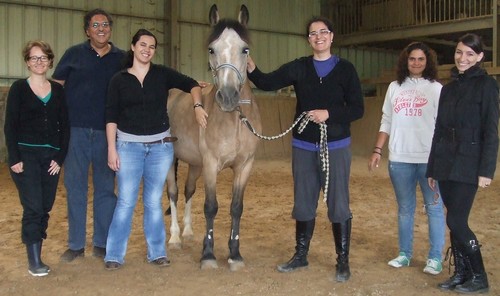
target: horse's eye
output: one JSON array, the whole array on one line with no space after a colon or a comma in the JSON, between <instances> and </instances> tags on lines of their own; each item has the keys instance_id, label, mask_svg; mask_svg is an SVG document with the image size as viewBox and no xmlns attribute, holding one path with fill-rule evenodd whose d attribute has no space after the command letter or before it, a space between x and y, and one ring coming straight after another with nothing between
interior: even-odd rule
<instances>
[{"instance_id":1,"label":"horse's eye","mask_svg":"<svg viewBox=\"0 0 500 296\"><path fill-rule=\"evenodd\" d=\"M214 52L213 48L209 48L208 50L209 54L214 54Z\"/></svg>"},{"instance_id":2,"label":"horse's eye","mask_svg":"<svg viewBox=\"0 0 500 296\"><path fill-rule=\"evenodd\" d=\"M250 50L249 48L244 48L242 51L243 54L249 54Z\"/></svg>"}]
</instances>

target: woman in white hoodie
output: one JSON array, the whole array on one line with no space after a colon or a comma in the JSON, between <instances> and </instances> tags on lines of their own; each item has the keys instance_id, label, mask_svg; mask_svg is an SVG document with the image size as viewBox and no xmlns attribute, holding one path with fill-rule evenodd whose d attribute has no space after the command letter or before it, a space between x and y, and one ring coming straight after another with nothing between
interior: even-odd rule
<instances>
[{"instance_id":1,"label":"woman in white hoodie","mask_svg":"<svg viewBox=\"0 0 500 296\"><path fill-rule=\"evenodd\" d=\"M397 80L390 84L386 94L382 110L383 114L379 131L375 146L368 165L370 171L379 166L383 147L388 138L389 160L388 168L398 204L399 255L387 263L396 268L409 266L413 253L414 216L416 208L416 188L419 183L424 201L424 208L428 217L430 249L428 255L424 272L435 275L442 271L442 253L445 237L445 222L443 204L437 188L434 192L427 182L426 173L428 159L431 147L438 107L439 98L442 85L436 81L437 75L437 64L435 52L422 42L415 42L408 45L400 54L397 66Z\"/></svg>"}]
</instances>

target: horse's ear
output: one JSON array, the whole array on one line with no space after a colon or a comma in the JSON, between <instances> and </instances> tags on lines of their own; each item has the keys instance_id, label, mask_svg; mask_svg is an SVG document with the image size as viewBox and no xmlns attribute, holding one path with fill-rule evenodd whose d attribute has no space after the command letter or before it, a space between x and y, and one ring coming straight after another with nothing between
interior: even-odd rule
<instances>
[{"instance_id":1,"label":"horse's ear","mask_svg":"<svg viewBox=\"0 0 500 296\"><path fill-rule=\"evenodd\" d=\"M249 19L249 12L246 6L243 4L241 6L239 14L238 19L240 23L241 24L245 27L247 26Z\"/></svg>"},{"instance_id":2,"label":"horse's ear","mask_svg":"<svg viewBox=\"0 0 500 296\"><path fill-rule=\"evenodd\" d=\"M213 4L210 9L209 16L209 21L211 26L213 26L217 24L219 20L219 16L217 6L214 4Z\"/></svg>"}]
</instances>

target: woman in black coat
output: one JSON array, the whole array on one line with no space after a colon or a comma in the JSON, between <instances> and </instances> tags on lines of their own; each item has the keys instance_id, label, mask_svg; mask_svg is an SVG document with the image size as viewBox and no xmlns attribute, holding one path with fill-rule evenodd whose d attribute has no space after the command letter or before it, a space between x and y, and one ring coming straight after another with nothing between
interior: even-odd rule
<instances>
[{"instance_id":1,"label":"woman in black coat","mask_svg":"<svg viewBox=\"0 0 500 296\"><path fill-rule=\"evenodd\" d=\"M448 280L438 285L441 289L467 293L479 293L488 291L488 282L477 238L473 231L469 228L468 219L478 187L487 188L491 183L496 167L498 148L499 90L497 81L487 74L480 66L484 53L480 37L474 34L466 34L460 38L455 51L455 66L452 70L453 80L442 88L440 98L435 130L428 166L427 175L432 188L438 180L442 198L447 210L447 224L449 228L451 245L455 263L455 274Z\"/></svg>"}]
</instances>

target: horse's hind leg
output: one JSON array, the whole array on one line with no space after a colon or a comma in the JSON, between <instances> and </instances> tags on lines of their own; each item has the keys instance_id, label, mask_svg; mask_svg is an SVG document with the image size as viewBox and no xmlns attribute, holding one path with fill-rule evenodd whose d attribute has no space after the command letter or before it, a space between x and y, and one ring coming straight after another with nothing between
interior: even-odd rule
<instances>
[{"instance_id":1,"label":"horse's hind leg","mask_svg":"<svg viewBox=\"0 0 500 296\"><path fill-rule=\"evenodd\" d=\"M174 167L174 178L175 178L173 182L177 183L177 174L178 170L179 160L178 158L175 158L172 167ZM167 216L171 214L171 209L170 204L167 210L166 210L164 214ZM168 187L168 178L167 180L167 189ZM169 170L169 175L172 174ZM168 196L169 198L170 201L170 197ZM167 194L168 195L168 191Z\"/></svg>"},{"instance_id":2,"label":"horse's hind leg","mask_svg":"<svg viewBox=\"0 0 500 296\"><path fill-rule=\"evenodd\" d=\"M171 236L168 242L169 246L176 248L180 248L181 246L180 232L180 228L178 224L177 209L178 194L177 177L176 175L177 171L177 160L174 165L172 165L168 173L167 178L167 194L169 198L170 202L170 211L171 219L170 234Z\"/></svg>"},{"instance_id":3,"label":"horse's hind leg","mask_svg":"<svg viewBox=\"0 0 500 296\"><path fill-rule=\"evenodd\" d=\"M231 230L228 244L229 248L229 256L228 261L231 271L237 271L245 266L244 262L239 250L240 228L240 223L243 210L243 196L253 163L253 158L241 166L234 169L233 193L231 205Z\"/></svg>"},{"instance_id":4,"label":"horse's hind leg","mask_svg":"<svg viewBox=\"0 0 500 296\"><path fill-rule=\"evenodd\" d=\"M190 164L188 171L188 176L186 181L185 190L185 198L186 200L184 214L184 220L183 218L184 226L183 232L182 234L183 238L192 238L193 236L191 208L192 204L192 198L196 190L196 182L200 176L202 171L202 167L196 166L191 166Z\"/></svg>"}]
</instances>

